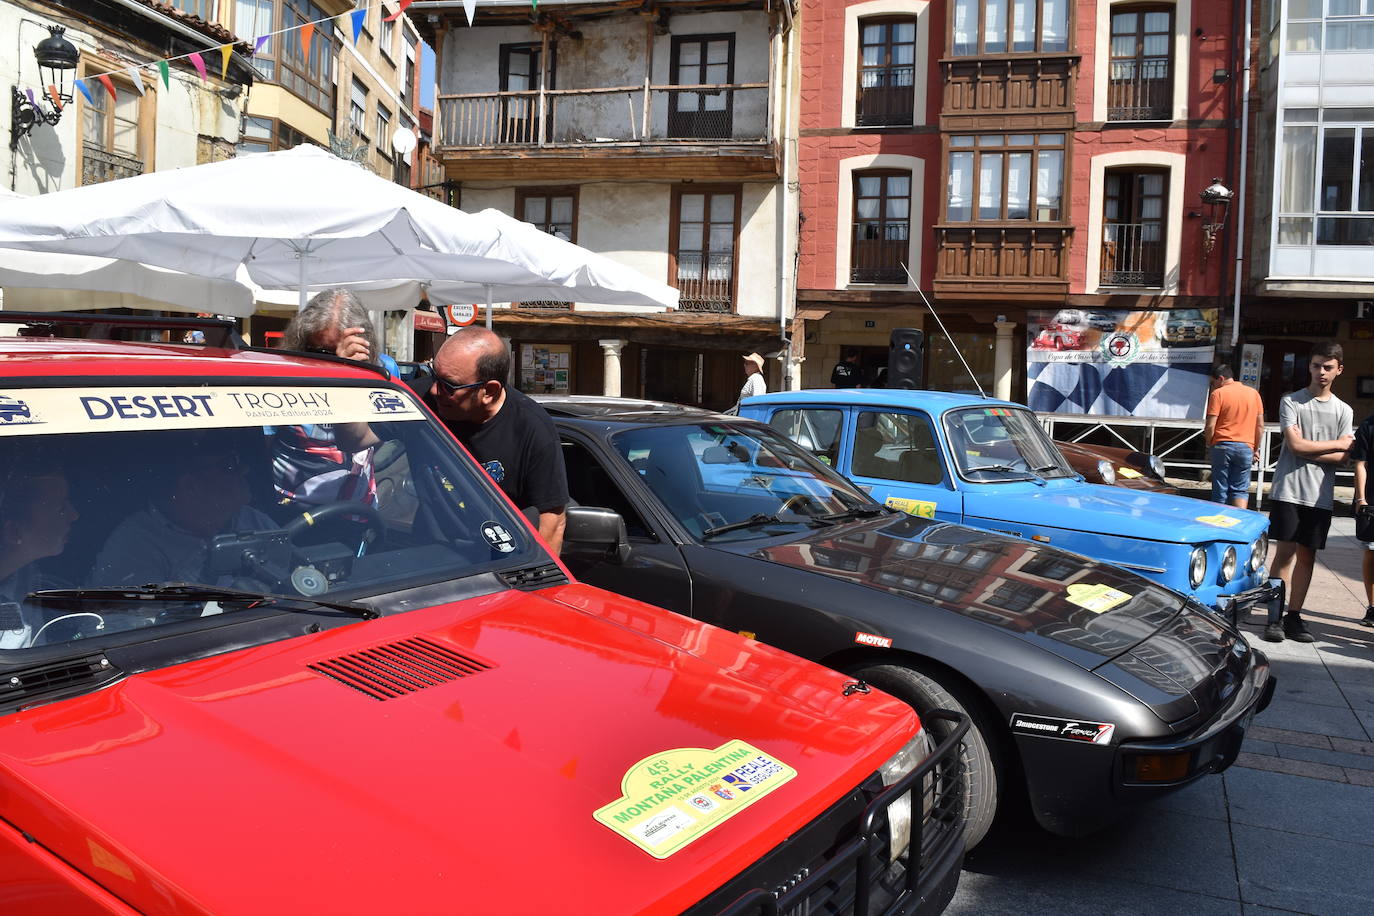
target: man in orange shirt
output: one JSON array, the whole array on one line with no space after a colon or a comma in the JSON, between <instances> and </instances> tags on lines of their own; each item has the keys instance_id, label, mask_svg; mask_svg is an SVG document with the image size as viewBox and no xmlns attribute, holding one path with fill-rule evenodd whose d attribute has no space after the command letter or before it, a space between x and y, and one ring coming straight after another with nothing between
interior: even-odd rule
<instances>
[{"instance_id":1,"label":"man in orange shirt","mask_svg":"<svg viewBox=\"0 0 1374 916\"><path fill-rule=\"evenodd\" d=\"M1251 469L1256 460L1256 453L1263 430L1263 406L1258 392L1234 380L1230 365L1219 362L1214 368L1206 414L1205 438L1210 448L1212 476L1212 501L1240 508L1248 508Z\"/></svg>"}]
</instances>

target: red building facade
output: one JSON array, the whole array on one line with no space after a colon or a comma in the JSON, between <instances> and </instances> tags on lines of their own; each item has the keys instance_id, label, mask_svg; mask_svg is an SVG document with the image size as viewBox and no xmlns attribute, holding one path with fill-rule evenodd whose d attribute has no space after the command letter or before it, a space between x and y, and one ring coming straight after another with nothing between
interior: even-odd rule
<instances>
[{"instance_id":1,"label":"red building facade","mask_svg":"<svg viewBox=\"0 0 1374 916\"><path fill-rule=\"evenodd\" d=\"M956 349L988 392L1023 398L1026 313L1037 310L1214 308L1229 294L1227 205L1204 205L1199 194L1217 179L1234 188L1237 47L1230 3L1066 0L803 0L798 157L801 201L797 339L805 341L804 386L824 386L840 353L857 348L870 375L885 361L889 329L910 326L926 330L925 379L929 388L974 389ZM923 291L945 322L944 334L922 302Z\"/></svg>"}]
</instances>

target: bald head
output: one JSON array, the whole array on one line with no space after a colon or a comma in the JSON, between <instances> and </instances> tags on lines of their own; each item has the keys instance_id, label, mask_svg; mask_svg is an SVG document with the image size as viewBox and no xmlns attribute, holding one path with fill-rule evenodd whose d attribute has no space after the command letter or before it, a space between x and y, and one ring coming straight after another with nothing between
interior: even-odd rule
<instances>
[{"instance_id":1,"label":"bald head","mask_svg":"<svg viewBox=\"0 0 1374 916\"><path fill-rule=\"evenodd\" d=\"M469 326L461 328L447 339L434 358L435 369L447 379L460 383L495 381L504 384L509 374L510 358L504 341L490 330L482 327Z\"/></svg>"}]
</instances>

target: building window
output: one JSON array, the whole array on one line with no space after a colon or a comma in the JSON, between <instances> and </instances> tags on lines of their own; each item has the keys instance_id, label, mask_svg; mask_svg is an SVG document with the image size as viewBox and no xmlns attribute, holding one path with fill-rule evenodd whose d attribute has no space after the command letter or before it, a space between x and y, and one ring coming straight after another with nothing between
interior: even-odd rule
<instances>
[{"instance_id":1,"label":"building window","mask_svg":"<svg viewBox=\"0 0 1374 916\"><path fill-rule=\"evenodd\" d=\"M282 0L281 28L291 30L273 36L267 44L278 42L277 54L280 66L278 83L289 91L305 100L318 110L331 112L332 61L334 57L333 40L330 31L317 28L306 56L299 26L309 22L317 23L328 18L329 14L322 8L309 0Z\"/></svg>"},{"instance_id":2,"label":"building window","mask_svg":"<svg viewBox=\"0 0 1374 916\"><path fill-rule=\"evenodd\" d=\"M238 155L287 149L312 142L303 134L286 123L272 118L249 116L245 118L239 141L235 148Z\"/></svg>"},{"instance_id":3,"label":"building window","mask_svg":"<svg viewBox=\"0 0 1374 916\"><path fill-rule=\"evenodd\" d=\"M1374 109L1360 109L1289 109L1284 112L1284 127L1280 163L1278 245L1374 245Z\"/></svg>"},{"instance_id":4,"label":"building window","mask_svg":"<svg viewBox=\"0 0 1374 916\"><path fill-rule=\"evenodd\" d=\"M520 93L515 95L503 95L500 100L500 143L536 143L539 138L538 92L542 76L541 43L513 43L501 45L499 51L499 88L502 93ZM555 53L551 50L548 89L554 88L553 80Z\"/></svg>"},{"instance_id":5,"label":"building window","mask_svg":"<svg viewBox=\"0 0 1374 916\"><path fill-rule=\"evenodd\" d=\"M249 41L259 36L268 35L274 31L276 21L274 0L235 0L233 28L236 34ZM285 37L273 34L252 57L252 65L259 76L270 81L275 79L276 44Z\"/></svg>"},{"instance_id":6,"label":"building window","mask_svg":"<svg viewBox=\"0 0 1374 916\"><path fill-rule=\"evenodd\" d=\"M951 31L953 55L958 56L974 56L987 54L1064 52L1068 50L1068 0L953 0L954 13Z\"/></svg>"},{"instance_id":7,"label":"building window","mask_svg":"<svg viewBox=\"0 0 1374 916\"><path fill-rule=\"evenodd\" d=\"M576 242L576 226L577 192L575 188L518 190L517 211L521 219L534 225L542 231L569 242Z\"/></svg>"},{"instance_id":8,"label":"building window","mask_svg":"<svg viewBox=\"0 0 1374 916\"><path fill-rule=\"evenodd\" d=\"M218 0L168 0L172 6L188 14L199 17L207 22L215 22L218 4Z\"/></svg>"},{"instance_id":9,"label":"building window","mask_svg":"<svg viewBox=\"0 0 1374 916\"><path fill-rule=\"evenodd\" d=\"M1168 185L1168 174L1162 170L1112 169L1105 172L1104 192L1103 248L1101 255L1101 285L1161 288L1164 283L1165 244Z\"/></svg>"},{"instance_id":10,"label":"building window","mask_svg":"<svg viewBox=\"0 0 1374 916\"><path fill-rule=\"evenodd\" d=\"M850 283L907 283L907 276L903 264L909 260L911 175L909 171L874 170L853 173L853 237L851 247Z\"/></svg>"},{"instance_id":11,"label":"building window","mask_svg":"<svg viewBox=\"0 0 1374 916\"><path fill-rule=\"evenodd\" d=\"M1288 0L1286 51L1294 52L1345 51L1363 51L1374 50L1374 0Z\"/></svg>"},{"instance_id":12,"label":"building window","mask_svg":"<svg viewBox=\"0 0 1374 916\"><path fill-rule=\"evenodd\" d=\"M360 135L366 137L365 123L368 92L366 86L355 77L351 85L351 95L349 121L354 131Z\"/></svg>"},{"instance_id":13,"label":"building window","mask_svg":"<svg viewBox=\"0 0 1374 916\"><path fill-rule=\"evenodd\" d=\"M387 21L394 12L382 4L380 12L380 26L378 44L379 50L389 60L394 56L395 34L396 20Z\"/></svg>"},{"instance_id":14,"label":"building window","mask_svg":"<svg viewBox=\"0 0 1374 916\"><path fill-rule=\"evenodd\" d=\"M914 112L914 95L916 19L912 18L866 19L860 22L859 75L856 123L860 126L912 125Z\"/></svg>"},{"instance_id":15,"label":"building window","mask_svg":"<svg viewBox=\"0 0 1374 916\"><path fill-rule=\"evenodd\" d=\"M950 222L1019 220L1056 221L1061 220L1064 189L1064 134L989 134L985 135L955 135L950 137L949 170L945 218Z\"/></svg>"},{"instance_id":16,"label":"building window","mask_svg":"<svg viewBox=\"0 0 1374 916\"><path fill-rule=\"evenodd\" d=\"M670 283L681 291L680 310L730 312L734 310L735 267L740 203L739 188L710 189L694 188L675 188L672 202L670 250Z\"/></svg>"},{"instance_id":17,"label":"building window","mask_svg":"<svg viewBox=\"0 0 1374 916\"><path fill-rule=\"evenodd\" d=\"M376 141L379 152L386 158L390 158L391 154L390 126L391 114L389 110L379 102L377 106L377 132Z\"/></svg>"},{"instance_id":18,"label":"building window","mask_svg":"<svg viewBox=\"0 0 1374 916\"><path fill-rule=\"evenodd\" d=\"M1114 9L1111 18L1110 46L1111 50L1108 90L1108 119L1113 121L1148 120L1168 120L1171 116L1173 95L1171 57L1173 42L1173 7Z\"/></svg>"},{"instance_id":19,"label":"building window","mask_svg":"<svg viewBox=\"0 0 1374 916\"><path fill-rule=\"evenodd\" d=\"M125 81L111 77L115 90L115 99L98 83L92 82L91 101L82 103L82 167L81 184L90 184L142 174L145 168L140 127L142 97Z\"/></svg>"},{"instance_id":20,"label":"building window","mask_svg":"<svg viewBox=\"0 0 1374 916\"><path fill-rule=\"evenodd\" d=\"M407 45L405 55L404 79L400 91L400 96L403 107L414 110L412 95L415 90L417 47L417 40L415 36L406 33L405 40Z\"/></svg>"},{"instance_id":21,"label":"building window","mask_svg":"<svg viewBox=\"0 0 1374 916\"><path fill-rule=\"evenodd\" d=\"M698 36L675 36L672 41L671 62L672 85L730 85L734 78L734 34ZM668 120L668 135L675 138L724 139L731 137L733 130L732 92L726 91L693 91L671 90Z\"/></svg>"}]
</instances>

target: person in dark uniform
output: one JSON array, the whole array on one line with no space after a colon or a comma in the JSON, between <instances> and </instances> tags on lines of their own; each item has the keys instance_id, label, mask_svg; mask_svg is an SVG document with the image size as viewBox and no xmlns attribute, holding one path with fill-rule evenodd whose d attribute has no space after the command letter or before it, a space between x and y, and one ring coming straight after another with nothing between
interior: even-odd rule
<instances>
[{"instance_id":1,"label":"person in dark uniform","mask_svg":"<svg viewBox=\"0 0 1374 916\"><path fill-rule=\"evenodd\" d=\"M842 354L842 358L833 368L830 381L834 388L856 388L864 386L863 373L857 362L859 354L857 350L849 349Z\"/></svg>"},{"instance_id":2,"label":"person in dark uniform","mask_svg":"<svg viewBox=\"0 0 1374 916\"><path fill-rule=\"evenodd\" d=\"M560 442L553 421L541 407L522 392L506 386L511 360L504 342L491 331L480 327L465 327L449 337L433 359L434 380L424 400L522 512L537 513L539 533L556 554L561 548L569 495Z\"/></svg>"}]
</instances>

